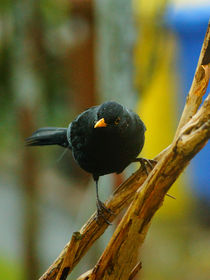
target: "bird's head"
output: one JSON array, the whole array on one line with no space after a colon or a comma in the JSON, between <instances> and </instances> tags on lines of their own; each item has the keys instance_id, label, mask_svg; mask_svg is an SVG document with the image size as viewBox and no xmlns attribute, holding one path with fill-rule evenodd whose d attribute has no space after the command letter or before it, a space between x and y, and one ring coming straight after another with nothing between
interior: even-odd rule
<instances>
[{"instance_id":1,"label":"bird's head","mask_svg":"<svg viewBox=\"0 0 210 280\"><path fill-rule=\"evenodd\" d=\"M102 128L107 127L114 128L119 127L122 122L124 121L125 117L125 110L123 106L116 102L112 101L110 101L103 103L99 108L97 114L97 118L95 123L94 128Z\"/></svg>"}]
</instances>

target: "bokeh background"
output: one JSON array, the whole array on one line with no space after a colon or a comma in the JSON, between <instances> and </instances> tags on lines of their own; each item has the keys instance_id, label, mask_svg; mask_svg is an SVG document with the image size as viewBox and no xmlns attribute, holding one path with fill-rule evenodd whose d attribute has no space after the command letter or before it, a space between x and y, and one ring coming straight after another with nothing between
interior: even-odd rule
<instances>
[{"instance_id":1,"label":"bokeh background","mask_svg":"<svg viewBox=\"0 0 210 280\"><path fill-rule=\"evenodd\" d=\"M68 126L69 122L79 113L89 107L107 100L115 100L137 111L147 126L146 142L142 155L151 159L171 142L192 80L210 15L210 1L122 0L41 0L1 0L0 5L0 222L0 279L32 280L38 278L54 260L69 240L73 232L79 230L95 209L95 188L91 176L81 170L74 162L70 152L63 154L63 149L59 147L31 148L24 147L24 138L29 136L35 129L44 126ZM176 201L166 197L163 205L154 219L144 246L139 254L144 267L136 279L161 279L206 280L210 278L210 149L208 144L192 161L189 167L171 189L170 194L175 195ZM93 266L105 247L116 225L115 223L96 243L77 267L69 279L74 279ZM100 179L100 194L104 201L117 185L127 178L138 166L133 164L122 175L108 175Z\"/></svg>"}]
</instances>

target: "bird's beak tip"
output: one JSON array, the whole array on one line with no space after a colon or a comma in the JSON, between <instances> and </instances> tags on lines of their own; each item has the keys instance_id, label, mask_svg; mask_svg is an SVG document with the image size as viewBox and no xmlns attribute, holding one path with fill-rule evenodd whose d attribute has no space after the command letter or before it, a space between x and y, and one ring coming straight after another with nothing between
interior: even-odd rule
<instances>
[{"instance_id":1,"label":"bird's beak tip","mask_svg":"<svg viewBox=\"0 0 210 280\"><path fill-rule=\"evenodd\" d=\"M107 123L106 123L104 118L101 118L99 121L98 120L94 126L94 128L105 127L107 126Z\"/></svg>"}]
</instances>

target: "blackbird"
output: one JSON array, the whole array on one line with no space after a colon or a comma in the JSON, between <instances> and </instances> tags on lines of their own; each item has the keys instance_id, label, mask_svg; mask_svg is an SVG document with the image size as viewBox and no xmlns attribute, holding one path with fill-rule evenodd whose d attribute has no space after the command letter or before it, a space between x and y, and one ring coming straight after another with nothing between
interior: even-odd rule
<instances>
[{"instance_id":1,"label":"blackbird","mask_svg":"<svg viewBox=\"0 0 210 280\"><path fill-rule=\"evenodd\" d=\"M26 146L58 145L71 149L74 158L81 168L93 175L93 178L96 184L96 193L97 219L101 215L108 224L109 222L105 217L103 213L104 210L112 213L112 211L106 207L99 198L98 189L98 181L100 176L111 173L120 173L132 162L139 161L147 173L146 162L152 169L152 166L149 160L142 158L137 158L143 147L145 139L145 133L146 127L138 115L115 101L109 101L97 106L91 107L82 113L74 120L69 124L68 128L47 127L41 128L34 132L30 137L26 139Z\"/></svg>"}]
</instances>

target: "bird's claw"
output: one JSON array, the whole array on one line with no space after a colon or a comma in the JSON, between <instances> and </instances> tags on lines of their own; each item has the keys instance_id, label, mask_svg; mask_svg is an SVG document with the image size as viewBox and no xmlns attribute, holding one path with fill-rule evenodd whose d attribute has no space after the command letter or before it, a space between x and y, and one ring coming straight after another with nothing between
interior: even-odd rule
<instances>
[{"instance_id":1,"label":"bird's claw","mask_svg":"<svg viewBox=\"0 0 210 280\"><path fill-rule=\"evenodd\" d=\"M143 158L136 158L135 160L136 162L140 162L141 165L143 169L146 173L147 175L149 174L147 165L149 166L151 170L153 169L153 165L157 163L157 161L149 159Z\"/></svg>"},{"instance_id":2,"label":"bird's claw","mask_svg":"<svg viewBox=\"0 0 210 280\"><path fill-rule=\"evenodd\" d=\"M110 225L111 225L111 224L106 217L105 218L104 211L105 211L110 214L114 215L113 211L110 210L112 209L107 208L102 201L98 200L97 203L97 209L96 220L99 221L99 218L102 217L107 224Z\"/></svg>"}]
</instances>

